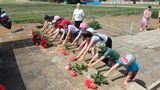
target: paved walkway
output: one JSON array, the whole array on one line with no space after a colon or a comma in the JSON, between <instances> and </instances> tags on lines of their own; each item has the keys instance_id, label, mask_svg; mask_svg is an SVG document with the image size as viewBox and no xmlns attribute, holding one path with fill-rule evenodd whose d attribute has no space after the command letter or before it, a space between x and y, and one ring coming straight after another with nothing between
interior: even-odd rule
<instances>
[{"instance_id":1,"label":"paved walkway","mask_svg":"<svg viewBox=\"0 0 160 90\"><path fill-rule=\"evenodd\" d=\"M91 69L83 75L79 75L73 79L64 68L65 65L69 63L69 56L65 57L56 51L56 47L52 47L48 49L44 49L41 47L34 46L32 42L31 35L28 31L30 27L31 28L36 29L35 27L31 27L31 25L27 25L29 26L24 26L25 29L15 31L14 33L10 33L1 37L0 38L0 62L2 74L0 74L0 83L4 84L7 88L7 90L88 90L84 85L84 81L89 77L89 75L96 72L97 70ZM116 48L120 52L122 56L127 53L132 53L137 56L137 60L140 64L141 68L138 74L137 78L136 83L132 82L127 90L146 90L137 84L138 83L147 88L152 86L149 85L158 85L155 84L160 77L159 72L156 71L160 68L159 54L160 46L159 40L155 39L160 35L159 31L148 31L150 32L145 32L132 36L127 35L120 37L113 37L113 48ZM116 71L113 72L108 79L110 85L104 85L98 88L98 90L124 90L124 87L122 86L124 78L122 73L120 73L124 70L122 67L118 69L120 72ZM95 67L103 73L108 68L107 66L100 68L97 67L104 65L101 63ZM86 58L86 60L92 56L88 55Z\"/></svg>"}]
</instances>

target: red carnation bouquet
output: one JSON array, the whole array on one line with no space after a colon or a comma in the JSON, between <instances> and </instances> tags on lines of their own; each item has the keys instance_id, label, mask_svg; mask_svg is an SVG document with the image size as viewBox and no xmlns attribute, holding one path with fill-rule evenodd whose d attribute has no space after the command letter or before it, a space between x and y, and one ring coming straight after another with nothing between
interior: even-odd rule
<instances>
[{"instance_id":1,"label":"red carnation bouquet","mask_svg":"<svg viewBox=\"0 0 160 90\"><path fill-rule=\"evenodd\" d=\"M42 39L42 35L40 31L32 31L33 43L36 45L40 45L41 39Z\"/></svg>"},{"instance_id":2,"label":"red carnation bouquet","mask_svg":"<svg viewBox=\"0 0 160 90\"><path fill-rule=\"evenodd\" d=\"M52 42L49 41L47 37L43 36L40 43L43 47L44 48L48 48L52 46Z\"/></svg>"},{"instance_id":3,"label":"red carnation bouquet","mask_svg":"<svg viewBox=\"0 0 160 90\"><path fill-rule=\"evenodd\" d=\"M86 65L79 63L75 63L75 65L71 65L71 64L65 66L65 69L69 71L70 75L73 77L77 76L77 72L78 74L82 74L82 71L87 71L87 65Z\"/></svg>"},{"instance_id":4,"label":"red carnation bouquet","mask_svg":"<svg viewBox=\"0 0 160 90\"><path fill-rule=\"evenodd\" d=\"M45 48L48 48L52 46L52 44L48 39L48 38L43 35L40 31L32 31L33 41L34 44L37 45L42 45L44 49Z\"/></svg>"},{"instance_id":5,"label":"red carnation bouquet","mask_svg":"<svg viewBox=\"0 0 160 90\"><path fill-rule=\"evenodd\" d=\"M101 86L103 84L108 84L108 82L106 78L101 74L100 74L99 70L96 74L92 74L91 77L92 81L90 80L86 80L85 83L86 87L89 88L96 89L98 84L98 86Z\"/></svg>"}]
</instances>

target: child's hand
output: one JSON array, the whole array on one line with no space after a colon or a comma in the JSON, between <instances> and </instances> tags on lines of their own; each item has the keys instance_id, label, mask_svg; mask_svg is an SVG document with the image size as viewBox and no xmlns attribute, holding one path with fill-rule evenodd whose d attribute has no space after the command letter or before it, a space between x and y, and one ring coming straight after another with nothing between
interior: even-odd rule
<instances>
[{"instance_id":1,"label":"child's hand","mask_svg":"<svg viewBox=\"0 0 160 90\"><path fill-rule=\"evenodd\" d=\"M87 64L88 68L93 68L93 65L89 64L88 65Z\"/></svg>"},{"instance_id":2,"label":"child's hand","mask_svg":"<svg viewBox=\"0 0 160 90\"><path fill-rule=\"evenodd\" d=\"M127 89L129 85L129 83L128 82L124 82L124 87Z\"/></svg>"},{"instance_id":3,"label":"child's hand","mask_svg":"<svg viewBox=\"0 0 160 90\"><path fill-rule=\"evenodd\" d=\"M77 60L83 60L85 58L82 56Z\"/></svg>"},{"instance_id":4,"label":"child's hand","mask_svg":"<svg viewBox=\"0 0 160 90\"><path fill-rule=\"evenodd\" d=\"M63 42L58 41L60 42L57 42L57 44L61 44Z\"/></svg>"},{"instance_id":5,"label":"child's hand","mask_svg":"<svg viewBox=\"0 0 160 90\"><path fill-rule=\"evenodd\" d=\"M105 77L109 76L105 73L102 75Z\"/></svg>"}]
</instances>

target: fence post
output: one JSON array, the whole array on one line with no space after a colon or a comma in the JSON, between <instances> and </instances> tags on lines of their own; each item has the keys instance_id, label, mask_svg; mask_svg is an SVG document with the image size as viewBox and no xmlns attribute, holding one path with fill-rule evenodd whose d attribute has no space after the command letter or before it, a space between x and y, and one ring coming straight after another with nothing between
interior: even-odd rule
<instances>
[{"instance_id":1,"label":"fence post","mask_svg":"<svg viewBox=\"0 0 160 90\"><path fill-rule=\"evenodd\" d=\"M134 23L132 21L130 29L130 35L132 35L133 27Z\"/></svg>"}]
</instances>

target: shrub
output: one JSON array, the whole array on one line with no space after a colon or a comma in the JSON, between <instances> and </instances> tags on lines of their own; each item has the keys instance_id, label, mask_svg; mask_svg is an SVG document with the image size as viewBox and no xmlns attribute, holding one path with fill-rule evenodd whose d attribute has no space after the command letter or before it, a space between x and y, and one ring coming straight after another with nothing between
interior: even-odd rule
<instances>
[{"instance_id":1,"label":"shrub","mask_svg":"<svg viewBox=\"0 0 160 90\"><path fill-rule=\"evenodd\" d=\"M159 14L158 10L153 10L152 13L151 17L154 18L158 18L158 12Z\"/></svg>"},{"instance_id":2,"label":"shrub","mask_svg":"<svg viewBox=\"0 0 160 90\"><path fill-rule=\"evenodd\" d=\"M100 24L96 21L91 21L93 22L88 23L89 27L93 28L95 30L102 28Z\"/></svg>"}]
</instances>

